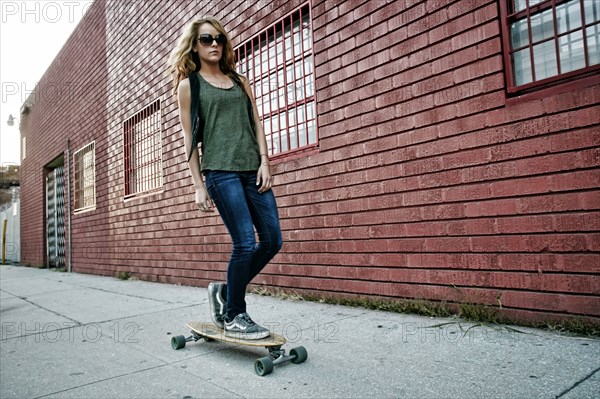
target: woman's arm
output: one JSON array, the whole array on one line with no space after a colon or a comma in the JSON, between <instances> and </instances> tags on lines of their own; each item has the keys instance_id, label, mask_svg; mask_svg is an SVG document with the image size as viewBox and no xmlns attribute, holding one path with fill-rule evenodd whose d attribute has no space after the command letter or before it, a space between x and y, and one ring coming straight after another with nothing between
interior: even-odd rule
<instances>
[{"instance_id":1,"label":"woman's arm","mask_svg":"<svg viewBox=\"0 0 600 399\"><path fill-rule=\"evenodd\" d=\"M245 90L251 102L254 116L255 129L256 137L259 147L261 163L257 175L257 185L260 184L259 192L265 192L272 188L273 182L273 178L271 174L268 153L268 148L264 131L264 129L260 120L256 103L250 86L248 81L245 77L241 76L241 79Z\"/></svg>"},{"instance_id":2,"label":"woman's arm","mask_svg":"<svg viewBox=\"0 0 600 399\"><path fill-rule=\"evenodd\" d=\"M184 136L185 153L187 158L190 153L193 140L192 134L191 117L190 106L191 108L191 92L189 79L185 79L180 82L178 89L178 96L179 116L180 122ZM191 158L188 164L194 183L196 194L195 199L201 210L206 211L211 211L213 205L208 194L201 174L199 158L199 151L197 147L193 149Z\"/></svg>"}]
</instances>

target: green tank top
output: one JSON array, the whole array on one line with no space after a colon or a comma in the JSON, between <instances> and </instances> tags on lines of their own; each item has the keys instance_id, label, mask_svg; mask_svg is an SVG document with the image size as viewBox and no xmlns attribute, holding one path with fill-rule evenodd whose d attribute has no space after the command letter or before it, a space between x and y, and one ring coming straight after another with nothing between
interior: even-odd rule
<instances>
[{"instance_id":1,"label":"green tank top","mask_svg":"<svg viewBox=\"0 0 600 399\"><path fill-rule=\"evenodd\" d=\"M257 171L260 165L260 155L258 143L250 122L247 104L247 97L242 91L243 89L234 83L233 88L225 89L214 86L206 81L199 73L200 80L200 109L201 117L205 120L203 138L203 150L201 168L203 172L210 170L233 171Z\"/></svg>"}]
</instances>

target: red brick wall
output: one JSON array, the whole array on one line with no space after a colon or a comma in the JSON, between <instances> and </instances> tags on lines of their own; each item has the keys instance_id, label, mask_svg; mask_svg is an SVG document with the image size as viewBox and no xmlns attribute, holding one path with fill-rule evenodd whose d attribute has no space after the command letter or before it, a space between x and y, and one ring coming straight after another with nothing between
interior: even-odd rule
<instances>
[{"instance_id":1,"label":"red brick wall","mask_svg":"<svg viewBox=\"0 0 600 399\"><path fill-rule=\"evenodd\" d=\"M102 154L106 152L106 88L107 78L106 61L104 0L97 0L90 9L45 73L25 103L30 110L29 114L21 116L21 138L26 137L26 158L22 161L21 194L21 259L23 264L43 267L46 263L45 204L45 181L48 164L60 156L64 155L65 179L70 177L72 192L73 176L67 172L69 159L72 164L72 153L96 139L97 168L96 173L99 178L106 168ZM75 217L72 221L74 230L73 241L74 247L78 246L80 237L77 230L89 221ZM67 156L68 141L70 141L71 157ZM68 221L69 212L65 212ZM68 239L69 232L67 228L66 233Z\"/></svg>"},{"instance_id":2,"label":"red brick wall","mask_svg":"<svg viewBox=\"0 0 600 399\"><path fill-rule=\"evenodd\" d=\"M282 251L254 282L323 295L367 295L400 298L418 298L455 303L470 302L501 305L508 315L521 318L546 318L570 314L600 318L600 215L599 84L597 80L585 87L534 99L506 100L498 1L447 0L425 1L314 1L312 5L318 117L319 151L273 162L285 244ZM106 51L81 46L81 38L72 39L60 55L67 59L81 59L104 68L105 105L84 113L81 129L70 129L74 149L96 139L97 210L73 216L74 271L110 275L127 270L142 279L205 286L210 280L224 279L231 242L218 216L200 214L195 207L170 81L163 75L167 55L190 17L210 13L222 19L237 45L301 5L303 1L213 2L204 8L164 0L142 9L106 1ZM162 98L164 191L134 200L123 201L122 122L158 97ZM29 175L23 184L31 198L23 202L24 219L40 211L43 183ZM43 239L43 223L23 227L22 239L35 244ZM43 141L28 138L28 160L42 164ZM31 125L51 116L37 109L29 117ZM34 250L25 250L23 259L40 259ZM67 111L78 109L76 104L65 104ZM54 63L50 70L62 73Z\"/></svg>"}]
</instances>

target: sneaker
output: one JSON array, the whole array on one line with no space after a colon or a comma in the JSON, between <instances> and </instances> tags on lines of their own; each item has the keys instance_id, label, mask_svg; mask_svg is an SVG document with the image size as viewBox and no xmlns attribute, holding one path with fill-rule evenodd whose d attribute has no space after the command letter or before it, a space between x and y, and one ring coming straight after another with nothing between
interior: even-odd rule
<instances>
[{"instance_id":1,"label":"sneaker","mask_svg":"<svg viewBox=\"0 0 600 399\"><path fill-rule=\"evenodd\" d=\"M224 328L224 323L226 311L227 310L226 301L223 297L223 292L225 287L225 283L217 283L211 282L208 287L208 291L209 301L211 313L211 319L215 325L222 329Z\"/></svg>"},{"instance_id":2,"label":"sneaker","mask_svg":"<svg viewBox=\"0 0 600 399\"><path fill-rule=\"evenodd\" d=\"M234 338L251 340L260 339L268 337L270 334L269 330L255 323L247 313L240 313L230 322L225 322L225 335L229 337L234 337Z\"/></svg>"}]
</instances>

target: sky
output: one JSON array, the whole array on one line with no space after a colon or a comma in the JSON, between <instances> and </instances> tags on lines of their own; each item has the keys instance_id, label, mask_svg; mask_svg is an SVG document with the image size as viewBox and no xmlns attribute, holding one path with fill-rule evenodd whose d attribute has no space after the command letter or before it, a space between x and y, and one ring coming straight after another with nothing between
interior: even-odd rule
<instances>
[{"instance_id":1,"label":"sky","mask_svg":"<svg viewBox=\"0 0 600 399\"><path fill-rule=\"evenodd\" d=\"M94 0L71 1L35 0L20 0L16 1L0 0L0 78L1 88L0 111L0 166L20 165L20 135L18 129L18 121L21 105L33 90L85 13ZM14 127L7 126L7 122L11 114L16 118Z\"/></svg>"}]
</instances>

